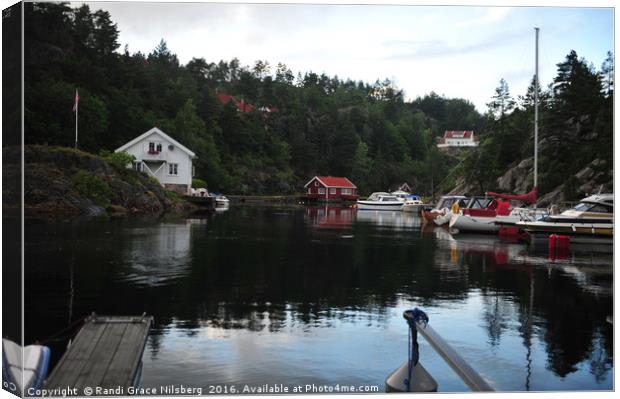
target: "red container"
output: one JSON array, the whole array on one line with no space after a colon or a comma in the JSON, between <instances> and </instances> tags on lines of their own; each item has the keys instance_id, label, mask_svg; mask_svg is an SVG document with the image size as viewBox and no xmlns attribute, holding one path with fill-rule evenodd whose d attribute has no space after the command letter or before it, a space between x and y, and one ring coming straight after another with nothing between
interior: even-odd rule
<instances>
[{"instance_id":1,"label":"red container","mask_svg":"<svg viewBox=\"0 0 620 399\"><path fill-rule=\"evenodd\" d=\"M556 238L556 242L555 244L558 249L568 249L570 245L570 237L565 235L557 235Z\"/></svg>"},{"instance_id":2,"label":"red container","mask_svg":"<svg viewBox=\"0 0 620 399\"><path fill-rule=\"evenodd\" d=\"M556 242L556 236L555 234L551 234L549 237L548 244L548 248L550 253L555 252Z\"/></svg>"}]
</instances>

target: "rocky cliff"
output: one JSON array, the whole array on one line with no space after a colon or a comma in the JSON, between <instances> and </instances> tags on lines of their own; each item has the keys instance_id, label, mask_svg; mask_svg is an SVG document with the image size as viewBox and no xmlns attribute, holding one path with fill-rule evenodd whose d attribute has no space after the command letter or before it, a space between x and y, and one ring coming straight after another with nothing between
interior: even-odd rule
<instances>
[{"instance_id":1,"label":"rocky cliff","mask_svg":"<svg viewBox=\"0 0 620 399\"><path fill-rule=\"evenodd\" d=\"M608 193L613 191L613 165L608 165L603 159L594 159L585 167L561 184L549 191L540 193L537 205L543 207L568 201L576 201L590 194L596 193L602 186L602 192ZM533 179L533 157L529 157L515 164L496 180L496 190L500 192L520 194L524 194L531 190ZM478 193L479 187L461 178L448 194L457 195Z\"/></svg>"},{"instance_id":2,"label":"rocky cliff","mask_svg":"<svg viewBox=\"0 0 620 399\"><path fill-rule=\"evenodd\" d=\"M175 194L163 189L157 181L141 173L113 165L100 157L81 151L63 147L37 146L24 146L24 207L25 217L60 218L70 218L78 216L158 215L170 211L190 210L191 206ZM3 148L3 214L18 214L20 205L20 147Z\"/></svg>"}]
</instances>

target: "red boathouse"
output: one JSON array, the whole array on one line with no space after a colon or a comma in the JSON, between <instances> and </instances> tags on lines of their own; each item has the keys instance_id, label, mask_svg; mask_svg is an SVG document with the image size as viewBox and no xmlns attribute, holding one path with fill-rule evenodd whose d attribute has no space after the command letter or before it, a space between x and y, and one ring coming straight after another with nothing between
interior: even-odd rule
<instances>
[{"instance_id":1,"label":"red boathouse","mask_svg":"<svg viewBox=\"0 0 620 399\"><path fill-rule=\"evenodd\" d=\"M320 176L315 176L304 186L306 189L306 198L310 200L329 201L355 201L359 196L357 192L357 187L348 179L344 177Z\"/></svg>"}]
</instances>

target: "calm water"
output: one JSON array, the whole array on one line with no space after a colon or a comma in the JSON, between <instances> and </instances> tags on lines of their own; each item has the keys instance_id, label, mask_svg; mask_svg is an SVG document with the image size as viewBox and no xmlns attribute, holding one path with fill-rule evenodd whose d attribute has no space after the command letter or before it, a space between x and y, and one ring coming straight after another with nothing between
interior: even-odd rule
<instances>
[{"instance_id":1,"label":"calm water","mask_svg":"<svg viewBox=\"0 0 620 399\"><path fill-rule=\"evenodd\" d=\"M49 336L93 311L99 314L152 314L156 319L144 353L143 386L173 384L207 388L210 384L319 384L376 385L383 391L385 377L406 360L408 331L401 312L416 305L427 312L431 324L494 388L504 391L543 390L613 390L613 326L604 320L613 313L612 254L577 247L557 259L549 259L546 247L535 248L519 243L505 243L494 237L470 235L451 236L445 229L422 229L418 218L407 213L364 211L335 208L233 208L226 212L184 220L124 221L52 224L28 222L26 234L26 342ZM421 337L421 361L438 382L440 391L469 391ZM56 362L65 343L52 343Z\"/></svg>"}]
</instances>

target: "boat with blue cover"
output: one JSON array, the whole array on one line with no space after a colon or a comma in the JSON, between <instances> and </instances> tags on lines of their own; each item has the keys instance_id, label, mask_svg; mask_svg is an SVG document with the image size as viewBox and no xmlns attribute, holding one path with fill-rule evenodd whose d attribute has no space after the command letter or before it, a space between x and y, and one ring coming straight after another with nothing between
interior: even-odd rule
<instances>
[{"instance_id":1,"label":"boat with blue cover","mask_svg":"<svg viewBox=\"0 0 620 399\"><path fill-rule=\"evenodd\" d=\"M43 386L44 381L47 376L51 353L50 347L39 345L30 345L23 347L12 341L7 339L3 339L2 356L2 372L3 386L11 392L21 397L26 396L41 396L38 392Z\"/></svg>"}]
</instances>

